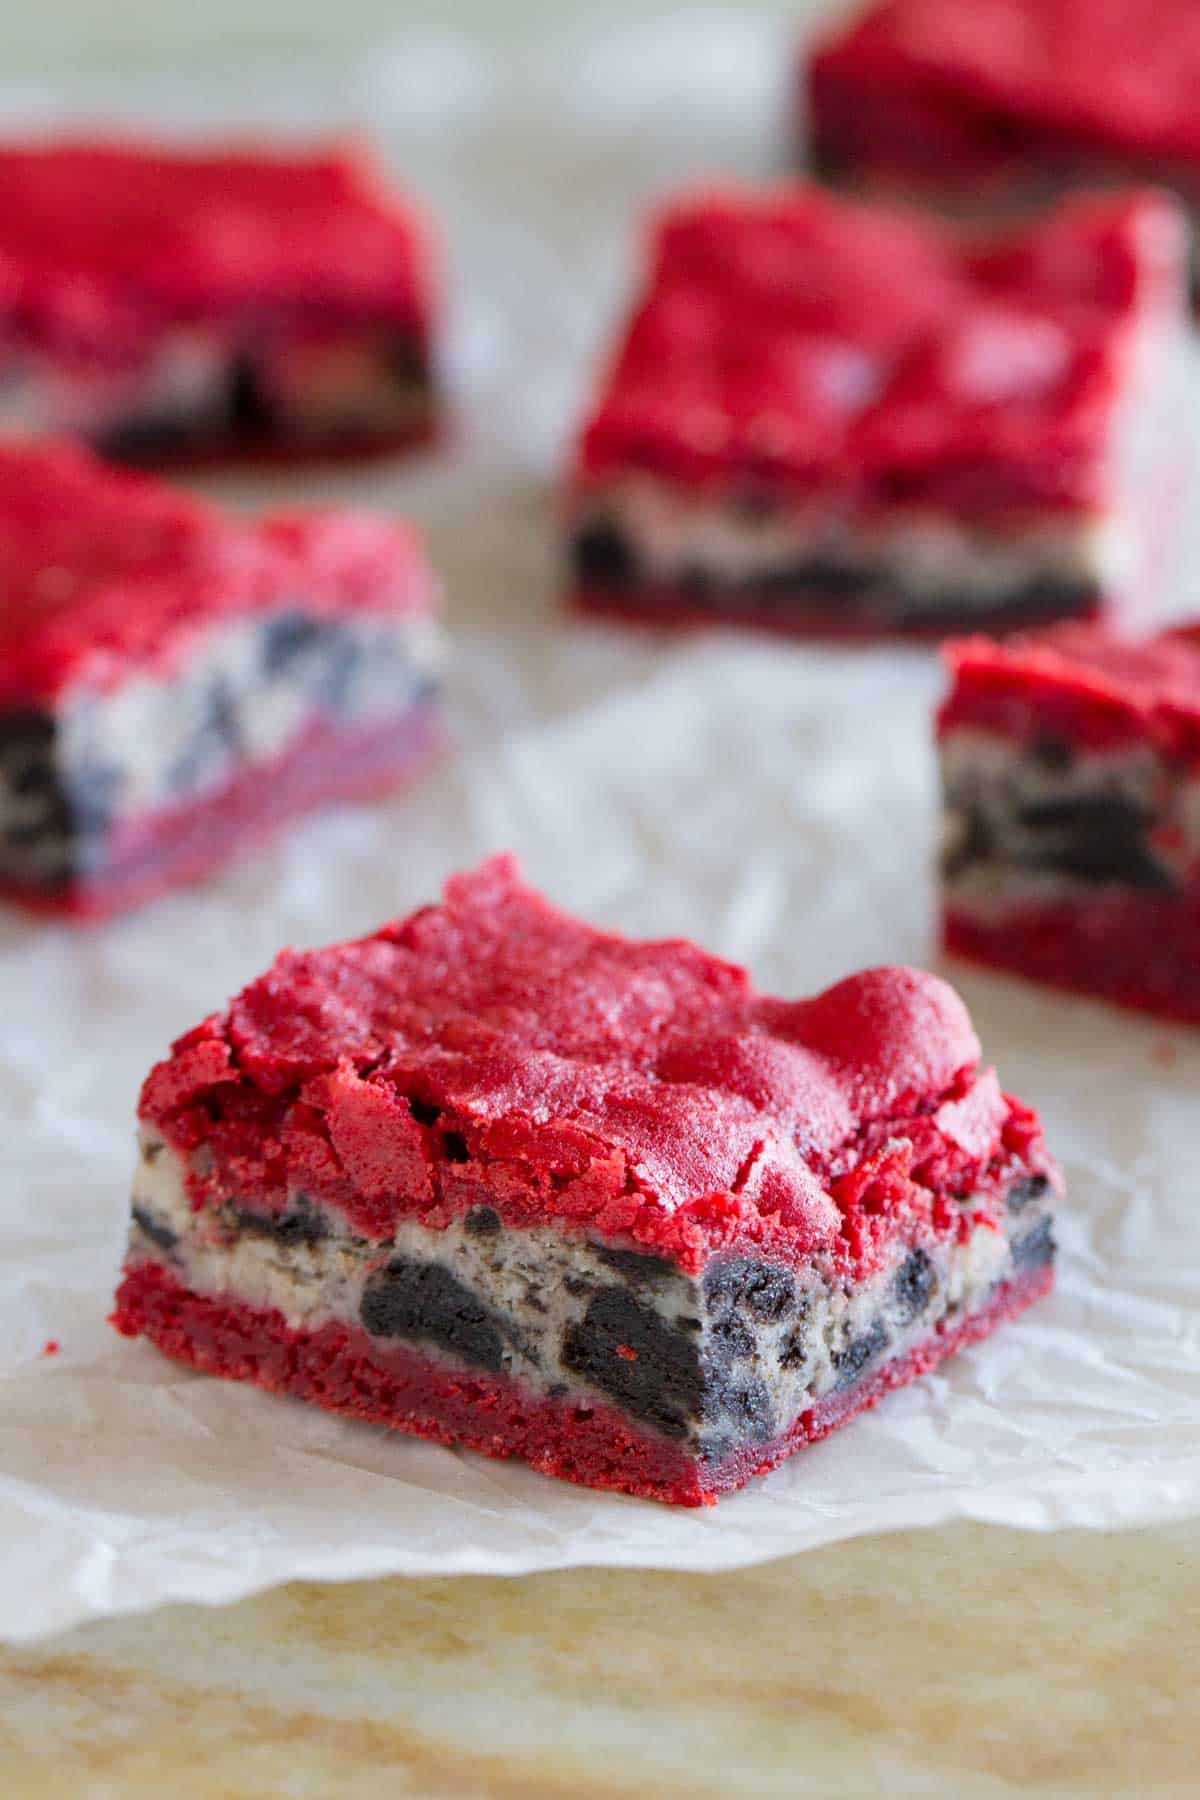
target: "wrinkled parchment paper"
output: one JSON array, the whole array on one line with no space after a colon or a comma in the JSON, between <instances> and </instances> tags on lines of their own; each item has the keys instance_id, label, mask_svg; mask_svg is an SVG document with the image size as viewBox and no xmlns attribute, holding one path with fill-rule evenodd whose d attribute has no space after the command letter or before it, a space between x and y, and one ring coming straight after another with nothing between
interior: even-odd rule
<instances>
[{"instance_id":1,"label":"wrinkled parchment paper","mask_svg":"<svg viewBox=\"0 0 1200 1800\"><path fill-rule=\"evenodd\" d=\"M1038 1529L1146 1524L1200 1511L1200 1037L955 968L987 1050L1010 1087L1040 1104L1069 1179L1058 1293L1024 1318L715 1510L697 1514L571 1488L525 1470L347 1424L290 1402L186 1373L105 1325L124 1234L136 1088L163 1046L262 968L280 945L349 937L434 895L446 873L505 845L558 900L631 933L691 933L785 993L806 993L863 964L933 958L929 864L935 806L927 718L941 678L930 654L795 648L727 634L675 639L568 622L557 608L552 473L629 271L631 218L645 197L705 171L768 172L776 149L786 41L780 30L720 13L679 17L500 61L449 38L397 43L351 71L286 70L266 95L234 77L213 97L183 84L143 92L0 93L4 117L36 124L74 111L189 127L263 118L284 126L366 123L445 221L453 273L449 369L460 415L454 452L440 461L373 472L209 484L234 505L288 497L353 498L410 512L424 523L445 578L457 654L451 690L459 753L408 797L316 822L208 887L106 928L80 932L0 918L0 1630L16 1639L173 1599L225 1602L286 1578L527 1571L583 1563L719 1570L856 1535L967 1516Z\"/></svg>"}]
</instances>

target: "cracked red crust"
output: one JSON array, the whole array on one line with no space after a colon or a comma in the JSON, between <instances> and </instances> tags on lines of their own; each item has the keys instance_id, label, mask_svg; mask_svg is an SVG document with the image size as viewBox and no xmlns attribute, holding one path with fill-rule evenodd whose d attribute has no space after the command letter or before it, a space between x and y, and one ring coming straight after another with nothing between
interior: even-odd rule
<instances>
[{"instance_id":1,"label":"cracked red crust","mask_svg":"<svg viewBox=\"0 0 1200 1800\"><path fill-rule=\"evenodd\" d=\"M574 474L578 492L641 471L684 489L847 505L860 513L928 506L979 522L1101 511L1111 500L1113 411L1129 385L1133 336L1140 321L1181 292L1183 222L1170 199L1150 193L1077 197L1037 224L985 240L968 240L917 214L865 206L800 184L769 190L715 190L676 202L654 224L644 290L584 432Z\"/></svg>"},{"instance_id":2,"label":"cracked red crust","mask_svg":"<svg viewBox=\"0 0 1200 1800\"><path fill-rule=\"evenodd\" d=\"M184 322L214 323L252 309L317 320L382 323L426 342L436 301L430 228L410 204L387 192L381 175L358 147L336 144L289 150L234 145L188 150L163 142L73 139L0 145L0 335L59 354L118 365L137 357L149 334Z\"/></svg>"},{"instance_id":3,"label":"cracked red crust","mask_svg":"<svg viewBox=\"0 0 1200 1800\"><path fill-rule=\"evenodd\" d=\"M436 588L415 532L402 523L340 508L276 513L251 523L234 517L159 480L115 470L82 450L64 445L10 442L0 448L0 572L6 601L0 616L0 706L47 703L77 678L101 687L114 685L141 666L165 672L186 650L192 633L220 619L267 609L302 593L308 611L428 612L436 607Z\"/></svg>"},{"instance_id":4,"label":"cracked red crust","mask_svg":"<svg viewBox=\"0 0 1200 1800\"><path fill-rule=\"evenodd\" d=\"M867 970L806 1001L759 995L745 971L685 941L633 942L570 918L526 886L512 857L498 857L448 883L444 900L359 941L313 952L286 951L227 1008L181 1038L145 1082L140 1116L192 1161L192 1202L200 1207L232 1194L262 1210L282 1210L290 1187L341 1210L365 1237L384 1242L406 1214L435 1227L484 1202L516 1226L552 1223L632 1240L696 1272L716 1247L755 1246L796 1264L823 1255L861 1278L918 1227L953 1236L971 1227L958 1199L981 1193L1001 1220L1006 1190L1022 1170L1052 1173L1035 1114L1001 1092L956 993L936 977L913 969Z\"/></svg>"}]
</instances>

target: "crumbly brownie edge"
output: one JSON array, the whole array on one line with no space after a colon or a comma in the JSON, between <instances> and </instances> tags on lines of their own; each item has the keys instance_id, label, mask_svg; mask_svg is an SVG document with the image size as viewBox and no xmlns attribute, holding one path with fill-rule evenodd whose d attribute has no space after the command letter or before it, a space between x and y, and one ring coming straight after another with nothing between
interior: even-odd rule
<instances>
[{"instance_id":1,"label":"crumbly brownie edge","mask_svg":"<svg viewBox=\"0 0 1200 1800\"><path fill-rule=\"evenodd\" d=\"M297 1196L286 1214L268 1219L233 1205L194 1212L187 1197L184 1165L170 1146L148 1133L135 1187L129 1268L160 1263L188 1292L281 1315L291 1330L318 1331L330 1326L364 1333L381 1357L401 1348L515 1384L546 1399L613 1406L636 1429L677 1444L706 1467L781 1437L802 1416L859 1381L868 1370L905 1358L916 1343L960 1314L978 1311L994 1290L1053 1257L1047 1182L1023 1182L1014 1191L1005 1234L980 1221L961 1244L898 1245L890 1262L859 1288L847 1288L819 1270L795 1271L744 1256L722 1255L694 1279L660 1257L543 1227L508 1229L492 1209L480 1205L442 1230L404 1219L388 1245L372 1245L350 1234L340 1216Z\"/></svg>"},{"instance_id":2,"label":"crumbly brownie edge","mask_svg":"<svg viewBox=\"0 0 1200 1800\"><path fill-rule=\"evenodd\" d=\"M84 439L105 460L149 467L197 464L229 458L296 458L361 454L414 447L435 439L440 411L438 384L426 344L407 333L374 331L339 347L339 357L290 389L273 388L266 355L272 343L246 348L222 329L209 337L191 328L149 345L142 362L115 383L82 386L73 402L71 384L44 352L13 350L6 360L0 415L6 429L26 435L63 434Z\"/></svg>"},{"instance_id":3,"label":"crumbly brownie edge","mask_svg":"<svg viewBox=\"0 0 1200 1800\"><path fill-rule=\"evenodd\" d=\"M435 693L442 659L441 633L429 616L357 613L343 616L309 614L299 604L219 626L198 643L185 663L172 675L136 674L112 692L69 692L56 712L28 708L0 716L0 882L61 892L76 881L101 880L111 871L116 845L144 820L177 815L228 789L250 770L261 769L263 782L320 718L336 733L370 732L427 704Z\"/></svg>"},{"instance_id":4,"label":"crumbly brownie edge","mask_svg":"<svg viewBox=\"0 0 1200 1800\"><path fill-rule=\"evenodd\" d=\"M699 1463L674 1442L638 1427L606 1403L534 1396L510 1379L452 1367L422 1351L393 1346L383 1358L365 1333L333 1322L313 1331L291 1329L279 1312L251 1309L238 1301L191 1294L162 1263L146 1262L128 1268L117 1295L113 1324L126 1336L144 1335L168 1356L205 1373L249 1382L357 1419L499 1458L519 1458L541 1472L588 1486L689 1506L709 1505L847 1423L893 1390L929 1371L958 1349L981 1339L1053 1288L1054 1265L1044 1262L996 1289L981 1310L947 1321L915 1344L903 1357L869 1368L854 1382L797 1418L789 1430L767 1443L747 1444L712 1466Z\"/></svg>"},{"instance_id":5,"label":"crumbly brownie edge","mask_svg":"<svg viewBox=\"0 0 1200 1800\"><path fill-rule=\"evenodd\" d=\"M1051 734L1024 743L976 729L961 728L945 734L939 747L943 810L941 871L944 888L957 904L985 909L1023 895L1045 899L1085 894L1107 884L1146 893L1179 894L1186 890L1192 868L1200 863L1200 835L1184 797L1193 784L1183 781L1148 742L1114 750L1092 750Z\"/></svg>"}]
</instances>

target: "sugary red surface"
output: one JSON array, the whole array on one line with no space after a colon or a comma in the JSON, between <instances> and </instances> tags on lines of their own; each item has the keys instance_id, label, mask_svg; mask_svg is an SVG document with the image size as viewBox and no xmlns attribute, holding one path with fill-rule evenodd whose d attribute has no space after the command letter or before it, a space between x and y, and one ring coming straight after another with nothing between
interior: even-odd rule
<instances>
[{"instance_id":1,"label":"sugary red surface","mask_svg":"<svg viewBox=\"0 0 1200 1800\"><path fill-rule=\"evenodd\" d=\"M1024 899L994 916L982 917L950 904L943 918L943 940L949 952L1072 992L1097 996L1129 1008L1200 1026L1200 888L1180 896L1109 890L1057 902Z\"/></svg>"},{"instance_id":2,"label":"sugary red surface","mask_svg":"<svg viewBox=\"0 0 1200 1800\"><path fill-rule=\"evenodd\" d=\"M1147 640L1129 640L1097 626L1064 625L998 642L978 636L946 646L953 685L937 717L939 738L963 728L983 729L1023 743L1041 737L1060 737L1099 751L1146 741L1172 760L1200 764L1200 627L1182 627Z\"/></svg>"},{"instance_id":3,"label":"sugary red surface","mask_svg":"<svg viewBox=\"0 0 1200 1800\"><path fill-rule=\"evenodd\" d=\"M115 362L136 358L148 334L167 324L219 320L246 311L316 319L371 318L424 340L435 300L430 235L416 211L386 190L383 178L360 150L345 145L264 149L245 146L184 148L160 142L74 140L0 145L0 339L37 343L61 355Z\"/></svg>"},{"instance_id":4,"label":"sugary red surface","mask_svg":"<svg viewBox=\"0 0 1200 1800\"><path fill-rule=\"evenodd\" d=\"M758 1244L798 1263L822 1252L860 1274L877 1266L891 1244L920 1230L956 1234L963 1218L952 1196L980 1190L1000 1197L1018 1168L1046 1166L1036 1118L1000 1093L957 995L937 977L911 969L868 970L807 1001L761 996L744 971L683 940L642 943L597 930L557 910L523 883L513 859L501 856L448 883L445 900L349 945L283 955L224 1012L183 1037L146 1080L140 1111L184 1155L204 1143L206 1171L191 1176L196 1206L234 1194L265 1209L283 1207L290 1185L342 1210L362 1234L383 1242L404 1214L438 1226L484 1200L516 1226L544 1223L633 1238L695 1270L715 1247Z\"/></svg>"},{"instance_id":5,"label":"sugary red surface","mask_svg":"<svg viewBox=\"0 0 1200 1800\"><path fill-rule=\"evenodd\" d=\"M1200 118L1194 101L1200 84L1200 13L1192 0L946 0L883 0L834 30L811 59L810 90L818 123L825 108L856 109L864 142L870 140L880 108L895 127L884 147L903 163L914 154L905 145L896 103L904 103L919 126L911 135L941 148L948 175L965 157L1000 158L1062 148L1194 167L1200 177Z\"/></svg>"},{"instance_id":6,"label":"sugary red surface","mask_svg":"<svg viewBox=\"0 0 1200 1800\"><path fill-rule=\"evenodd\" d=\"M147 664L166 671L184 661L193 638L220 619L301 600L308 611L424 612L436 605L436 587L415 533L405 524L349 510L319 509L271 514L254 523L235 517L158 480L116 470L81 450L63 445L12 441L0 446L0 707L49 702L73 680L109 687Z\"/></svg>"},{"instance_id":7,"label":"sugary red surface","mask_svg":"<svg viewBox=\"0 0 1200 1800\"><path fill-rule=\"evenodd\" d=\"M199 881L233 859L277 834L295 819L324 805L367 797L416 776L441 746L442 732L433 708L425 704L388 723L350 731L318 718L282 756L241 769L232 781L195 801L130 818L106 838L104 867L57 890L0 879L0 898L43 916L96 920L129 910L173 889Z\"/></svg>"},{"instance_id":8,"label":"sugary red surface","mask_svg":"<svg viewBox=\"0 0 1200 1800\"><path fill-rule=\"evenodd\" d=\"M933 220L847 201L810 186L796 185L763 191L718 190L682 200L662 214L654 228L643 291L581 442L574 479L580 491L632 472L648 472L681 488L861 510L932 506L978 521L1103 510L1113 499L1110 442L1114 411L1128 390L1131 331L1151 311L1182 310L1183 226L1172 201L1150 194L1075 198L1038 223L987 241L964 239Z\"/></svg>"},{"instance_id":9,"label":"sugary red surface","mask_svg":"<svg viewBox=\"0 0 1200 1800\"><path fill-rule=\"evenodd\" d=\"M987 1308L936 1333L905 1356L870 1373L854 1389L827 1398L772 1444L749 1448L716 1467L703 1467L670 1442L642 1432L606 1404L546 1399L505 1378L456 1368L404 1346L382 1347L361 1330L330 1322L315 1332L293 1330L280 1313L190 1293L162 1265L146 1263L124 1275L112 1322L126 1336L147 1335L164 1353L199 1370L291 1395L355 1418L501 1458L518 1457L542 1472L582 1484L683 1505L706 1505L783 1461L804 1444L824 1437L891 1391L927 1372L961 1346L981 1339L1053 1286L1052 1266L999 1290Z\"/></svg>"}]
</instances>

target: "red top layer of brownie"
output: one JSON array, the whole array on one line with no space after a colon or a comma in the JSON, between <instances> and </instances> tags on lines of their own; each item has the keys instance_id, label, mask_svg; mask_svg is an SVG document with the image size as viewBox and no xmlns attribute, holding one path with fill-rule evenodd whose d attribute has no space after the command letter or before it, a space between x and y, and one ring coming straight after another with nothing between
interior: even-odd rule
<instances>
[{"instance_id":1,"label":"red top layer of brownie","mask_svg":"<svg viewBox=\"0 0 1200 1800\"><path fill-rule=\"evenodd\" d=\"M1060 736L1098 750L1119 749L1144 741L1171 758L1200 763L1200 626L1183 627L1139 643L1118 637L1098 626L1064 625L998 642L972 637L946 646L954 684L938 715L938 736L963 728L986 730L1020 742Z\"/></svg>"},{"instance_id":2,"label":"red top layer of brownie","mask_svg":"<svg viewBox=\"0 0 1200 1800\"><path fill-rule=\"evenodd\" d=\"M297 1187L344 1211L362 1233L382 1241L405 1213L441 1225L474 1204L490 1204L518 1226L550 1222L627 1237L696 1268L720 1244L766 1245L795 1261L825 1253L862 1269L920 1224L955 1233L964 1217L952 1197L985 1190L999 1196L1020 1167L1045 1167L1037 1119L1000 1093L957 995L937 977L905 968L858 974L811 1000L785 1001L757 994L746 972L684 941L635 943L565 916L523 884L512 858L500 857L448 883L445 900L358 942L310 952L285 951L268 974L177 1044L146 1080L140 1112L181 1151L207 1146L191 1182L197 1206L229 1197L277 1210Z\"/></svg>"},{"instance_id":3,"label":"red top layer of brownie","mask_svg":"<svg viewBox=\"0 0 1200 1800\"><path fill-rule=\"evenodd\" d=\"M671 207L657 222L644 292L582 439L576 480L582 488L643 470L687 489L723 491L746 500L818 501L843 508L934 507L985 520L1030 511L1099 509L1111 498L1113 411L1127 391L1134 326L1153 308L1182 307L1183 231L1173 203L1152 194L1077 198L1022 232L969 243L933 220L838 199L812 187L794 186L771 191L707 193Z\"/></svg>"},{"instance_id":4,"label":"red top layer of brownie","mask_svg":"<svg viewBox=\"0 0 1200 1800\"><path fill-rule=\"evenodd\" d=\"M412 528L356 512L321 510L272 514L256 523L240 522L154 478L120 472L78 449L65 446L7 443L0 450L0 707L48 702L74 681L109 687L145 664L166 670L186 653L190 638L219 619L293 602L317 612L358 609L428 611L436 602L436 587Z\"/></svg>"},{"instance_id":5,"label":"red top layer of brownie","mask_svg":"<svg viewBox=\"0 0 1200 1800\"><path fill-rule=\"evenodd\" d=\"M869 108L871 93L927 103L938 111L952 178L955 143L979 136L1001 157L1014 147L1014 132L1023 127L1033 136L1102 152L1193 162L1200 157L1200 118L1194 101L1200 82L1200 10L1190 0L957 0L885 0L823 42L811 62L814 83L841 81Z\"/></svg>"},{"instance_id":6,"label":"red top layer of brownie","mask_svg":"<svg viewBox=\"0 0 1200 1800\"><path fill-rule=\"evenodd\" d=\"M431 309L431 248L425 225L412 209L388 193L367 160L340 147L294 154L245 149L187 151L164 144L69 142L0 146L0 333L52 343L57 351L116 360L138 351L155 323L219 318L248 309L279 309L309 317L369 316L421 336Z\"/></svg>"}]
</instances>

